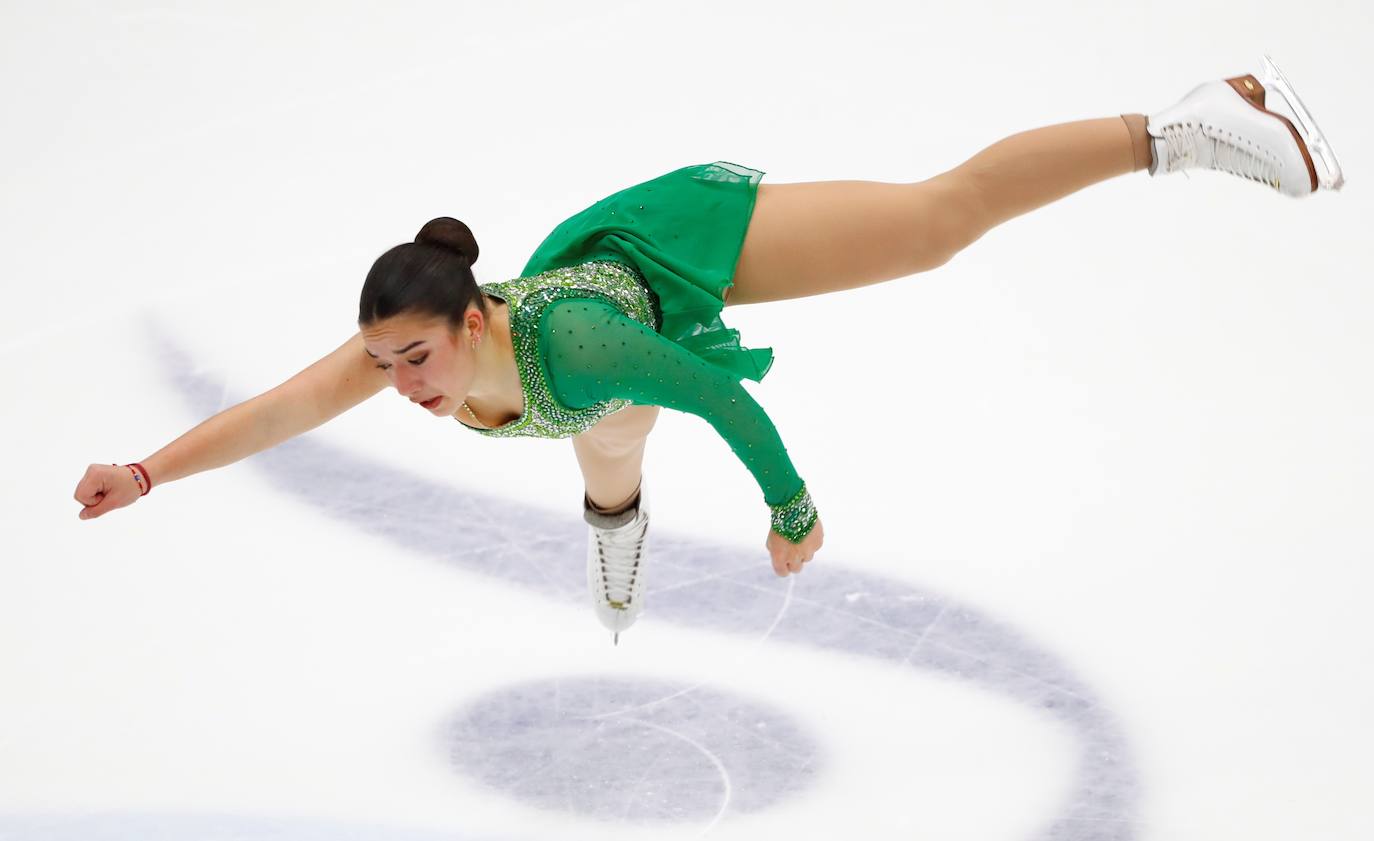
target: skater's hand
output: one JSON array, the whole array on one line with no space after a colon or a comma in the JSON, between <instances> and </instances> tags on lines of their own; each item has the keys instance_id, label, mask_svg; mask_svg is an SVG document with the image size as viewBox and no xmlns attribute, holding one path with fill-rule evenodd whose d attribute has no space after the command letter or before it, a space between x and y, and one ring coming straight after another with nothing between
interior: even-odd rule
<instances>
[{"instance_id":1,"label":"skater's hand","mask_svg":"<svg viewBox=\"0 0 1374 841\"><path fill-rule=\"evenodd\" d=\"M772 564L776 574L782 578L792 573L800 573L805 563L809 562L821 547L823 542L823 528L818 518L812 529L800 543L793 543L770 528L766 545L772 557Z\"/></svg>"},{"instance_id":2,"label":"skater's hand","mask_svg":"<svg viewBox=\"0 0 1374 841\"><path fill-rule=\"evenodd\" d=\"M84 520L98 517L110 511L129 505L140 497L141 490L129 467L100 464L91 464L78 484L73 498L85 507L79 512L79 518Z\"/></svg>"}]
</instances>

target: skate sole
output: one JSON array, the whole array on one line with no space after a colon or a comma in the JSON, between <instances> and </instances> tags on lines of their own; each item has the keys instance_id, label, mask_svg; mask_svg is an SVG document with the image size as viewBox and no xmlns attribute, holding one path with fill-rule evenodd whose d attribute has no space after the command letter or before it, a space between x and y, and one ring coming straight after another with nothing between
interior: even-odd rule
<instances>
[{"instance_id":1,"label":"skate sole","mask_svg":"<svg viewBox=\"0 0 1374 841\"><path fill-rule=\"evenodd\" d=\"M1230 78L1225 80L1245 101L1257 110L1281 120L1288 129L1301 153L1309 175L1310 187L1309 193L1318 190L1318 179L1313 159L1309 151L1308 144L1299 130L1287 117L1265 107L1266 88L1256 77L1248 74L1244 76Z\"/></svg>"}]
</instances>

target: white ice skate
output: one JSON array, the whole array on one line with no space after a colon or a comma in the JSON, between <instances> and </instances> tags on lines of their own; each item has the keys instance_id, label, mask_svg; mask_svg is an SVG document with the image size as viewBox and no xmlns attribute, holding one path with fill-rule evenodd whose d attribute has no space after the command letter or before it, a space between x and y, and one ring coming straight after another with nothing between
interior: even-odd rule
<instances>
[{"instance_id":1,"label":"white ice skate","mask_svg":"<svg viewBox=\"0 0 1374 841\"><path fill-rule=\"evenodd\" d=\"M1291 197L1307 196L1319 189L1339 190L1344 185L1343 175L1331 147L1290 84L1267 54L1262 61L1262 79L1247 75L1201 84L1175 105L1146 119L1154 160L1149 171L1152 176L1193 168L1215 169L1264 183ZM1282 103L1292 117L1267 109L1266 91L1278 94Z\"/></svg>"},{"instance_id":2,"label":"white ice skate","mask_svg":"<svg viewBox=\"0 0 1374 841\"><path fill-rule=\"evenodd\" d=\"M601 623L614 634L614 641L618 645L618 635L634 623L642 609L642 597L649 517L646 492L641 481L639 502L636 509L623 515L602 515L584 506L584 517L589 525L587 561L587 579L597 616Z\"/></svg>"}]
</instances>

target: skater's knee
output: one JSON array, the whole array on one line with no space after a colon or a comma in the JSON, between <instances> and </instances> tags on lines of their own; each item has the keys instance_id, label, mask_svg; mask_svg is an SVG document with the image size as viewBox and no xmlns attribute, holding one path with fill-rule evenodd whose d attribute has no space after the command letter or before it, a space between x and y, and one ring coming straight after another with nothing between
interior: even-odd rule
<instances>
[{"instance_id":1,"label":"skater's knee","mask_svg":"<svg viewBox=\"0 0 1374 841\"><path fill-rule=\"evenodd\" d=\"M603 460L620 460L643 452L647 439L647 434L638 435L610 434L596 435L584 433L574 438L575 447L582 452Z\"/></svg>"},{"instance_id":2,"label":"skater's knee","mask_svg":"<svg viewBox=\"0 0 1374 841\"><path fill-rule=\"evenodd\" d=\"M589 429L574 438L575 445L580 449L589 450L604 458L621 458L642 452L648 436L656 421L660 407L635 405L603 419Z\"/></svg>"}]
</instances>

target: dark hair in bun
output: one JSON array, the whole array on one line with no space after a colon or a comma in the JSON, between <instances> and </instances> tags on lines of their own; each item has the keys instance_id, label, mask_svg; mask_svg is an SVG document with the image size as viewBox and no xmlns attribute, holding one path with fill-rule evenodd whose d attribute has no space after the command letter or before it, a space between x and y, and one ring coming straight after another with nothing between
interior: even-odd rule
<instances>
[{"instance_id":1,"label":"dark hair in bun","mask_svg":"<svg viewBox=\"0 0 1374 841\"><path fill-rule=\"evenodd\" d=\"M458 327L467 308L475 304L487 317L490 311L470 269L480 253L471 229L452 217L439 217L425 224L412 242L392 247L375 261L365 280L360 299L358 322L361 328L399 314L446 317L451 328Z\"/></svg>"},{"instance_id":2,"label":"dark hair in bun","mask_svg":"<svg viewBox=\"0 0 1374 841\"><path fill-rule=\"evenodd\" d=\"M439 217L432 220L424 225L414 239L416 243L431 244L451 250L467 259L469 266L476 263L479 251L475 238L468 226L458 220L448 217Z\"/></svg>"}]
</instances>

